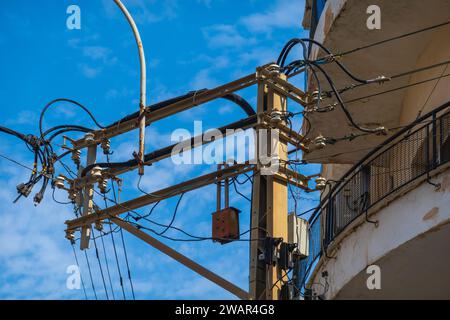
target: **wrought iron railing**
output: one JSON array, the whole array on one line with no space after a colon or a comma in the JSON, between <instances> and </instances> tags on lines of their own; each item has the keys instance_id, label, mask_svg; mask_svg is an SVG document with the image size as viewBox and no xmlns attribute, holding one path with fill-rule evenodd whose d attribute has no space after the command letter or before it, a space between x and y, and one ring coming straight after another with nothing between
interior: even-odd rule
<instances>
[{"instance_id":1,"label":"wrought iron railing","mask_svg":"<svg viewBox=\"0 0 450 320\"><path fill-rule=\"evenodd\" d=\"M333 185L309 220L310 253L308 257L300 262L298 269L299 288L303 288L310 274L320 257L341 232L357 218L365 214L367 222L371 222L367 214L369 210L386 198L397 193L408 185L420 178L425 178L432 184L429 173L450 161L450 101L449 101L418 119L389 138L370 152L351 169L337 182Z\"/></svg>"}]
</instances>

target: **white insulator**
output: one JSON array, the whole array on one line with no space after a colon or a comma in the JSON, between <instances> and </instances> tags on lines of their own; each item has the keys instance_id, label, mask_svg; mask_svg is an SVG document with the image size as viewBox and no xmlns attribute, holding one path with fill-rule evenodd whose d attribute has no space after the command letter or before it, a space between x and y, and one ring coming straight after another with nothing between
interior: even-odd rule
<instances>
[{"instance_id":1,"label":"white insulator","mask_svg":"<svg viewBox=\"0 0 450 320\"><path fill-rule=\"evenodd\" d=\"M312 93L311 91L310 97L310 101L308 101L312 104L316 104L320 99L321 101L321 96L320 98L319 93L318 91L313 91Z\"/></svg>"},{"instance_id":2,"label":"white insulator","mask_svg":"<svg viewBox=\"0 0 450 320\"><path fill-rule=\"evenodd\" d=\"M325 189L327 181L324 177L317 177L315 180L316 185L316 189L318 190L322 190Z\"/></svg>"},{"instance_id":3,"label":"white insulator","mask_svg":"<svg viewBox=\"0 0 450 320\"><path fill-rule=\"evenodd\" d=\"M85 140L90 142L95 140L95 135L93 133L89 132L90 133L86 133L84 138Z\"/></svg>"},{"instance_id":4,"label":"white insulator","mask_svg":"<svg viewBox=\"0 0 450 320\"><path fill-rule=\"evenodd\" d=\"M106 155L110 154L110 141L109 139L106 139L102 140L101 145L102 150L103 148L103 153Z\"/></svg>"},{"instance_id":5,"label":"white insulator","mask_svg":"<svg viewBox=\"0 0 450 320\"><path fill-rule=\"evenodd\" d=\"M326 145L326 140L327 142L326 138L321 135L317 136L314 140L314 143L317 148L320 149L324 148Z\"/></svg>"},{"instance_id":6,"label":"white insulator","mask_svg":"<svg viewBox=\"0 0 450 320\"><path fill-rule=\"evenodd\" d=\"M63 189L65 186L65 182L66 180L64 176L60 175L56 178L55 178L54 182L54 186L59 189Z\"/></svg>"},{"instance_id":7,"label":"white insulator","mask_svg":"<svg viewBox=\"0 0 450 320\"><path fill-rule=\"evenodd\" d=\"M278 66L278 65L274 63L267 66L267 70L269 71L271 75L279 75L280 73L280 66Z\"/></svg>"},{"instance_id":8,"label":"white insulator","mask_svg":"<svg viewBox=\"0 0 450 320\"><path fill-rule=\"evenodd\" d=\"M98 166L96 166L92 168L90 174L91 172L91 177L92 177L97 180L100 179L102 179L102 168Z\"/></svg>"},{"instance_id":9,"label":"white insulator","mask_svg":"<svg viewBox=\"0 0 450 320\"><path fill-rule=\"evenodd\" d=\"M72 156L71 158L74 162L77 166L78 165L81 163L81 151L79 150L74 150L72 152Z\"/></svg>"},{"instance_id":10,"label":"white insulator","mask_svg":"<svg viewBox=\"0 0 450 320\"><path fill-rule=\"evenodd\" d=\"M108 182L106 179L101 179L98 184L98 187L101 193L105 194L107 190Z\"/></svg>"},{"instance_id":11,"label":"white insulator","mask_svg":"<svg viewBox=\"0 0 450 320\"><path fill-rule=\"evenodd\" d=\"M275 110L271 112L271 122L274 123L280 123L282 120L282 115L283 115L281 111L277 110Z\"/></svg>"}]
</instances>

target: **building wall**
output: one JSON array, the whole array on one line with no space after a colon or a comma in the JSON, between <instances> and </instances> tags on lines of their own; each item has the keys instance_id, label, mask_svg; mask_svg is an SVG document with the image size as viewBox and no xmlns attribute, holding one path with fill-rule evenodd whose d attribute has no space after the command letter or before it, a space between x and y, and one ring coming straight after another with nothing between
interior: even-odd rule
<instances>
[{"instance_id":1,"label":"building wall","mask_svg":"<svg viewBox=\"0 0 450 320\"><path fill-rule=\"evenodd\" d=\"M408 241L422 237L438 226L448 224L450 220L450 213L446 208L450 207L450 171L447 170L437 178L433 176L433 182L444 182L440 191L435 191L433 186L423 183L405 195L398 198L388 206L374 213L371 219L379 221L379 227L364 222L364 217L360 217L360 224L356 229L348 228L341 236L333 254L337 259L322 258L320 267L315 271L311 283L323 288L324 282L320 275L325 270L329 272L330 288L326 295L327 298L335 298L341 289L349 283L357 275L364 271L367 266L380 260L390 252L399 248ZM427 164L425 159L432 156L425 153L426 135L410 137L418 143L401 144L383 157L377 165L372 167L371 191L374 198L396 188L403 181L417 172L421 172ZM450 77L445 77L439 80L432 81L400 91L402 95L401 103L392 106L396 111L395 118L399 127L407 125L436 107L450 100ZM450 60L450 26L425 33L427 43L422 49L418 49L419 54L416 63L410 65L407 69L412 70L444 61ZM346 9L346 1L338 0L329 0L317 28L316 40L324 42L341 10ZM322 175L329 180L338 180L353 166L350 164L339 164L325 163L322 167ZM407 83L411 84L450 73L450 69L447 65L410 75ZM442 138L448 139L448 129ZM405 164L405 154L410 162ZM376 57L367 57L366 61ZM358 140L353 140L356 147ZM435 23L441 22L438 18ZM388 105L390 100L386 98Z\"/></svg>"},{"instance_id":2,"label":"building wall","mask_svg":"<svg viewBox=\"0 0 450 320\"><path fill-rule=\"evenodd\" d=\"M356 276L365 272L366 268L372 264L376 264L388 254L397 251L400 255L402 245L414 239L423 239L435 230L450 225L450 173L448 169L433 179L443 186L438 190L429 184L425 182L372 215L371 219L379 222L378 226L368 223L360 223L357 227L349 229L332 252L329 252L331 260L323 256L309 283L318 294L323 294L323 288L326 283L322 275L322 271L327 271L329 288L325 294L326 299L334 299L344 287L348 287ZM415 270L415 264L403 265L392 265L386 264L382 272L400 272L404 269L421 272L432 281L439 281L440 274L425 273L428 270ZM448 256L436 249L432 254L434 261L430 261L430 266L438 260L440 264L449 264L446 268L450 267ZM357 288L352 291L347 290L347 296L340 295L339 298L344 299L358 298L351 293L368 289L366 288ZM416 298L426 297L426 292L418 290ZM422 259L419 251L413 259L418 261ZM391 298L383 295L382 289L379 293L379 298ZM414 282L414 271L409 281ZM402 285L398 283L398 290L402 290ZM442 282L443 286L449 285ZM447 240L450 235L448 231Z\"/></svg>"},{"instance_id":3,"label":"building wall","mask_svg":"<svg viewBox=\"0 0 450 320\"><path fill-rule=\"evenodd\" d=\"M435 107L440 105L450 100L450 77L445 77L440 80L432 81L428 83L417 86L411 87L406 91L402 107L400 119L400 125L405 125L415 120L419 114L424 114L430 111ZM443 28L433 32L426 48L421 54L417 64L410 69L414 69L430 65L444 61L450 60L450 28ZM410 79L410 83L414 83L439 76L443 74L450 74L450 67L446 65L412 75Z\"/></svg>"}]
</instances>

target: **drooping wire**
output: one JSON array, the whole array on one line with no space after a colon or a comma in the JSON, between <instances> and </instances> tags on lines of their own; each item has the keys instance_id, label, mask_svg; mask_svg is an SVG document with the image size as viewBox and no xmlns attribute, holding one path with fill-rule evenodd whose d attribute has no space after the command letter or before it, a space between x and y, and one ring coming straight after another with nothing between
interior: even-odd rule
<instances>
[{"instance_id":1,"label":"drooping wire","mask_svg":"<svg viewBox=\"0 0 450 320\"><path fill-rule=\"evenodd\" d=\"M120 267L117 251L113 232L112 227L110 222L109 225L109 226L113 249L114 254L118 272L121 289L123 295L123 299L126 300L126 296L124 288L122 273ZM105 205L106 209L108 206L106 199L107 198L104 199Z\"/></svg>"},{"instance_id":2,"label":"drooping wire","mask_svg":"<svg viewBox=\"0 0 450 320\"><path fill-rule=\"evenodd\" d=\"M369 44L351 49L337 54L337 56L342 56L346 55L362 50L376 46L392 41L411 36L420 33L431 30L450 24L450 20L445 22L441 23L428 27L424 28L411 32L403 34L386 39Z\"/></svg>"},{"instance_id":3,"label":"drooping wire","mask_svg":"<svg viewBox=\"0 0 450 320\"><path fill-rule=\"evenodd\" d=\"M115 296L114 289L112 283L111 275L110 271L109 266L106 249L104 240L104 236L108 235L105 233L99 238L101 239L104 255L106 268L109 282L111 292L113 300L115 300Z\"/></svg>"},{"instance_id":4,"label":"drooping wire","mask_svg":"<svg viewBox=\"0 0 450 320\"><path fill-rule=\"evenodd\" d=\"M44 116L47 110L53 105L58 102L66 102L74 105L77 106L87 113L89 116L93 121L99 128L104 128L96 119L86 106L84 106L80 103L76 101L69 99L63 98L59 98L49 102L43 109L41 112L39 120L39 128L41 136L41 139L44 135L43 128L43 122Z\"/></svg>"},{"instance_id":5,"label":"drooping wire","mask_svg":"<svg viewBox=\"0 0 450 320\"><path fill-rule=\"evenodd\" d=\"M82 275L80 266L76 252L74 244L74 242L71 242L71 244L75 260L77 266L79 271L80 277L80 279L82 287L85 297L86 300L88 300L88 298L84 282L83 277Z\"/></svg>"},{"instance_id":6,"label":"drooping wire","mask_svg":"<svg viewBox=\"0 0 450 320\"><path fill-rule=\"evenodd\" d=\"M86 261L88 268L90 279L94 295L95 299L98 300L98 299L94 283L91 269L89 259L87 254L87 250L84 250L84 253Z\"/></svg>"},{"instance_id":7,"label":"drooping wire","mask_svg":"<svg viewBox=\"0 0 450 320\"><path fill-rule=\"evenodd\" d=\"M103 270L102 264L100 259L99 250L98 250L96 238L94 233L94 229L92 229L92 234L95 250L95 252L99 267L102 280L107 300L109 300L109 296L107 288Z\"/></svg>"},{"instance_id":8,"label":"drooping wire","mask_svg":"<svg viewBox=\"0 0 450 320\"><path fill-rule=\"evenodd\" d=\"M134 301L136 299L135 296L134 288L129 264L127 251L124 239L123 230L124 229L120 228L120 232L122 243L126 264L128 277L130 285L132 296Z\"/></svg>"},{"instance_id":9,"label":"drooping wire","mask_svg":"<svg viewBox=\"0 0 450 320\"><path fill-rule=\"evenodd\" d=\"M128 277L132 295L134 301L135 299L135 295L133 283L131 275L131 272L129 264L127 250L125 244L123 232L123 228L119 228L122 244L123 249L126 263ZM113 180L112 183L112 189L113 195L115 202L119 202L116 194L115 184ZM107 155L107 160L108 164L110 162L109 155ZM106 204L106 199L105 202Z\"/></svg>"},{"instance_id":10,"label":"drooping wire","mask_svg":"<svg viewBox=\"0 0 450 320\"><path fill-rule=\"evenodd\" d=\"M184 195L184 193L182 193L179 198L178 200L172 216L172 218L170 222L167 226L159 235L162 235L166 233L172 226L175 220L177 214L178 208Z\"/></svg>"}]
</instances>

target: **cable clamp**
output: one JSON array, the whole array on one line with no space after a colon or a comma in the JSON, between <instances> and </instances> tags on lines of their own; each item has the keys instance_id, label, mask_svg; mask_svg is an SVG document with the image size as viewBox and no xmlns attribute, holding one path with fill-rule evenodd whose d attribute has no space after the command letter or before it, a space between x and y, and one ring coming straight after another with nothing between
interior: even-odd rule
<instances>
[{"instance_id":1,"label":"cable clamp","mask_svg":"<svg viewBox=\"0 0 450 320\"><path fill-rule=\"evenodd\" d=\"M382 84L391 80L391 78L389 77L387 77L383 75L379 76L377 78L373 79L373 83L374 82L381 84Z\"/></svg>"},{"instance_id":2,"label":"cable clamp","mask_svg":"<svg viewBox=\"0 0 450 320\"><path fill-rule=\"evenodd\" d=\"M144 164L144 163L141 159L140 154L135 151L132 154L132 155L135 161L136 159L138 166L143 166Z\"/></svg>"}]
</instances>

